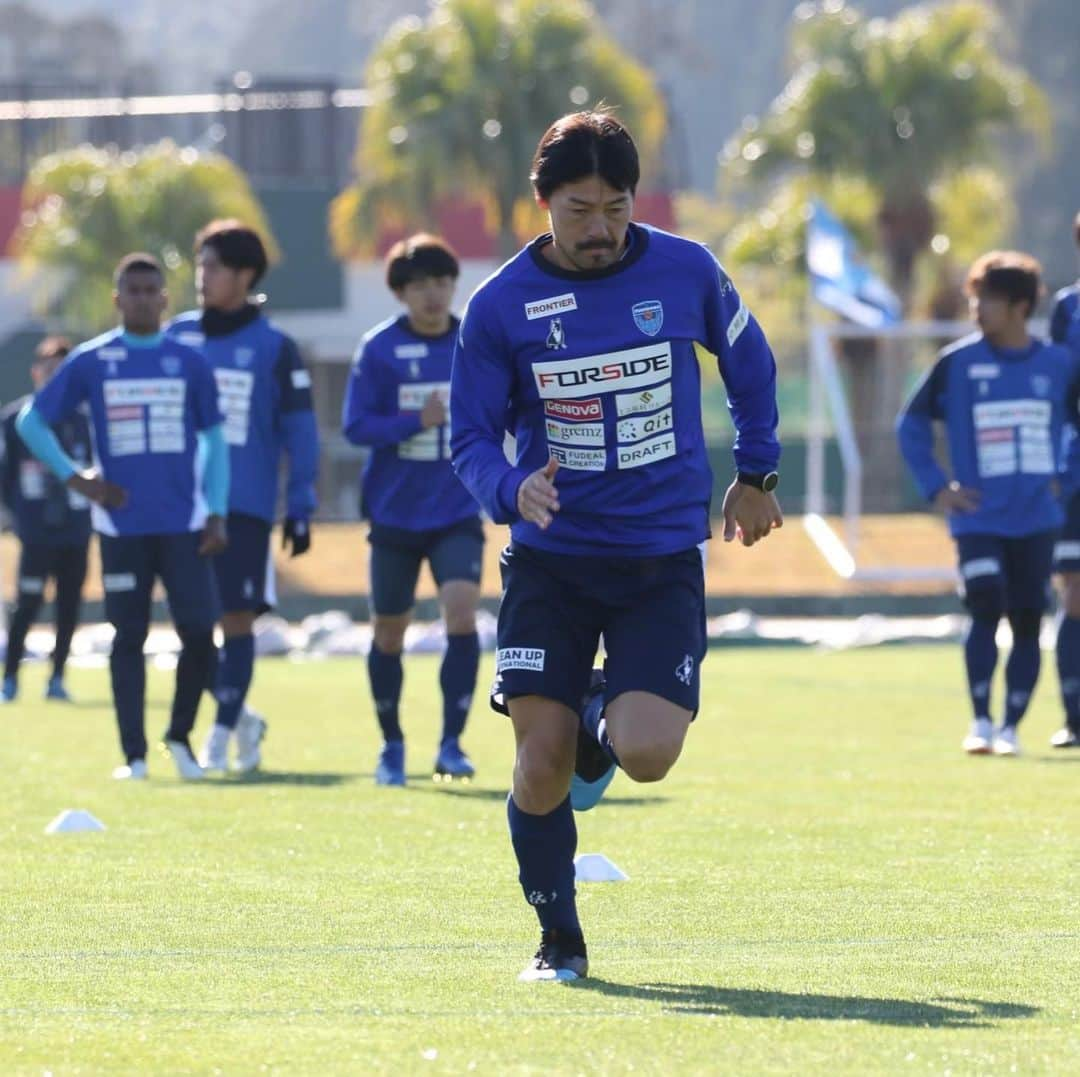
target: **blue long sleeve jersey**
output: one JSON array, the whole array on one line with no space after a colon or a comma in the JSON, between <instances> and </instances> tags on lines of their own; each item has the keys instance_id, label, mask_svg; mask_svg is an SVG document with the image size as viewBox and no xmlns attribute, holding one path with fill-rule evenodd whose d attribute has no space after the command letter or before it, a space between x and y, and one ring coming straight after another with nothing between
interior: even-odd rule
<instances>
[{"instance_id":1,"label":"blue long sleeve jersey","mask_svg":"<svg viewBox=\"0 0 1080 1077\"><path fill-rule=\"evenodd\" d=\"M934 453L933 422L944 423L953 480L980 493L976 511L948 515L952 535L983 533L1014 537L1059 527L1064 518L1056 487L1060 472L1067 470L1063 457L1063 436L1068 426L1075 426L1080 360L1060 346L1034 339L1026 349L1006 350L993 348L980 334L973 334L944 349L902 410L896 423L900 449L923 496L929 501L950 481Z\"/></svg>"},{"instance_id":2,"label":"blue long sleeve jersey","mask_svg":"<svg viewBox=\"0 0 1080 1077\"><path fill-rule=\"evenodd\" d=\"M176 317L166 330L170 336L202 352L211 365L218 388L220 408L225 417L225 435L230 451L230 486L229 511L253 516L273 523L276 513L281 453L287 454L286 515L306 519L315 511L319 448L318 430L312 404L311 379L294 341L263 316L258 306L248 303L239 312L189 311Z\"/></svg>"},{"instance_id":3,"label":"blue long sleeve jersey","mask_svg":"<svg viewBox=\"0 0 1080 1077\"><path fill-rule=\"evenodd\" d=\"M0 414L3 430L3 459L0 463L0 486L4 502L10 512L14 528L21 542L28 545L60 546L81 545L88 541L91 529L89 501L83 496L68 488L31 452L17 432L16 423L18 414L31 398L25 397L6 406ZM81 469L89 466L92 458L92 443L86 415L78 411L54 426L53 432L67 456Z\"/></svg>"},{"instance_id":4,"label":"blue long sleeve jersey","mask_svg":"<svg viewBox=\"0 0 1080 1077\"><path fill-rule=\"evenodd\" d=\"M105 535L169 534L201 529L208 513L197 462L198 433L222 424L212 372L202 355L163 335L139 339L116 329L77 347L33 398L32 410L51 426L70 416L85 402L89 407L94 443L94 461L106 479L123 487L129 495L125 508L108 510L98 505L91 506L94 529Z\"/></svg>"},{"instance_id":5,"label":"blue long sleeve jersey","mask_svg":"<svg viewBox=\"0 0 1080 1077\"><path fill-rule=\"evenodd\" d=\"M407 316L403 315L377 325L362 338L350 373L342 414L342 431L349 442L372 448L361 479L363 516L377 524L410 530L442 528L479 514L479 506L454 472L450 462L449 430L445 424L422 429L420 415L427 399L435 393L448 405L452 354L459 324L455 317L448 332L438 337L421 336L410 328Z\"/></svg>"},{"instance_id":6,"label":"blue long sleeve jersey","mask_svg":"<svg viewBox=\"0 0 1080 1077\"><path fill-rule=\"evenodd\" d=\"M654 556L686 549L708 538L712 476L703 435L696 341L717 356L736 433L734 456L738 469L759 474L775 469L779 460L775 362L763 334L720 265L704 246L644 225L631 224L625 257L599 271L567 272L550 263L542 252L551 235L540 236L484 283L471 298L460 329L451 378L452 458L457 473L496 522L510 522L513 539L533 547L568 554ZM555 479L561 506L547 531L521 519L516 508L518 487L530 473L545 466L550 456L560 463ZM509 465L502 446L507 429L516 438L516 461Z\"/></svg>"}]
</instances>

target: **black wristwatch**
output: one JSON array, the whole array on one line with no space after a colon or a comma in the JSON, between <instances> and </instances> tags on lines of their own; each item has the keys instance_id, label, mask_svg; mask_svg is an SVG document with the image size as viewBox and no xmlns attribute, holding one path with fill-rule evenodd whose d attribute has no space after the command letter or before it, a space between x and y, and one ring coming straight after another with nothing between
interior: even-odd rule
<instances>
[{"instance_id":1,"label":"black wristwatch","mask_svg":"<svg viewBox=\"0 0 1080 1077\"><path fill-rule=\"evenodd\" d=\"M743 485L751 486L765 493L773 491L778 485L779 477L777 471L771 471L767 473L750 473L739 471L736 475L736 481Z\"/></svg>"}]
</instances>

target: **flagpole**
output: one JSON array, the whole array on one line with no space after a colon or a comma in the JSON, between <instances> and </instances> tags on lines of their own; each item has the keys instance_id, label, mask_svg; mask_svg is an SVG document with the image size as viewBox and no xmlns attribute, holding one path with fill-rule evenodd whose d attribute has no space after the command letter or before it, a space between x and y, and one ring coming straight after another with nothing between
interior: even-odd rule
<instances>
[{"instance_id":1,"label":"flagpole","mask_svg":"<svg viewBox=\"0 0 1080 1077\"><path fill-rule=\"evenodd\" d=\"M804 513L825 516L825 433L824 394L819 367L814 350L820 346L821 322L813 286L809 263L807 258L806 277L806 347L808 390L808 437L806 467L806 493ZM815 204L810 201L806 230L805 254L809 254L810 234L814 220Z\"/></svg>"}]
</instances>

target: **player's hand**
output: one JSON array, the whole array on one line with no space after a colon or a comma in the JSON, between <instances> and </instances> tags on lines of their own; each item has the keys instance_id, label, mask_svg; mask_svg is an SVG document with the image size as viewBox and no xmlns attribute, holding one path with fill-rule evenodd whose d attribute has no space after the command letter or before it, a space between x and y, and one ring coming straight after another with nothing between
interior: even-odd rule
<instances>
[{"instance_id":1,"label":"player's hand","mask_svg":"<svg viewBox=\"0 0 1080 1077\"><path fill-rule=\"evenodd\" d=\"M219 515L209 515L204 527L198 553L203 556L215 556L220 554L227 548L227 532L225 518Z\"/></svg>"},{"instance_id":2,"label":"player's hand","mask_svg":"<svg viewBox=\"0 0 1080 1077\"><path fill-rule=\"evenodd\" d=\"M446 406L438 393L433 392L428 396L420 413L421 424L424 429L445 424L447 416Z\"/></svg>"},{"instance_id":3,"label":"player's hand","mask_svg":"<svg viewBox=\"0 0 1080 1077\"><path fill-rule=\"evenodd\" d=\"M546 529L552 522L554 515L559 509L558 492L552 481L559 466L555 458L551 457L545 467L530 474L519 486L517 494L517 508L522 519L535 523L542 529Z\"/></svg>"},{"instance_id":4,"label":"player's hand","mask_svg":"<svg viewBox=\"0 0 1080 1077\"><path fill-rule=\"evenodd\" d=\"M76 472L67 479L65 486L91 501L109 509L121 509L127 504L128 496L126 489L104 479L97 471L90 470L82 472Z\"/></svg>"},{"instance_id":5,"label":"player's hand","mask_svg":"<svg viewBox=\"0 0 1080 1077\"><path fill-rule=\"evenodd\" d=\"M737 538L747 547L768 536L772 530L783 525L782 512L774 493L761 491L752 486L733 481L725 493L723 504L723 538L725 542L730 542Z\"/></svg>"},{"instance_id":6,"label":"player's hand","mask_svg":"<svg viewBox=\"0 0 1080 1077\"><path fill-rule=\"evenodd\" d=\"M311 545L311 535L309 523L306 519L297 517L289 517L284 520L282 531L282 549L291 549L290 557L297 557L307 552Z\"/></svg>"},{"instance_id":7,"label":"player's hand","mask_svg":"<svg viewBox=\"0 0 1080 1077\"><path fill-rule=\"evenodd\" d=\"M961 486L958 482L954 480L938 491L933 500L934 507L947 514L954 513L967 514L975 511L978 507L980 499L980 492L976 489Z\"/></svg>"}]
</instances>

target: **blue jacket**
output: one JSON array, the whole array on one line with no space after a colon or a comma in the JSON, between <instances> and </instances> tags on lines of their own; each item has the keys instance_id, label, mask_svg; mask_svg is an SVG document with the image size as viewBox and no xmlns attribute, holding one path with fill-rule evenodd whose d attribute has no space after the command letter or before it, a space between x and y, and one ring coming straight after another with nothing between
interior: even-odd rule
<instances>
[{"instance_id":1,"label":"blue jacket","mask_svg":"<svg viewBox=\"0 0 1080 1077\"><path fill-rule=\"evenodd\" d=\"M209 512L198 463L199 435L222 424L212 372L201 354L163 335L140 339L115 329L74 349L19 417L19 431L24 440L50 437L48 429L88 405L94 438L94 461L106 479L128 490L126 507L108 510L96 504L91 507L94 529L108 535L174 534L201 529Z\"/></svg>"},{"instance_id":2,"label":"blue jacket","mask_svg":"<svg viewBox=\"0 0 1080 1077\"><path fill-rule=\"evenodd\" d=\"M724 271L704 246L644 225L631 224L627 254L612 266L597 271L567 272L551 263L541 251L551 236L541 236L490 277L471 297L461 325L451 376L451 445L455 470L494 520L511 524L512 538L529 546L567 554L653 556L687 549L707 539L713 481L702 427L700 369L695 343L717 356L736 433L734 456L738 469L759 474L775 469L779 459L775 362L763 334ZM521 481L553 457L561 464L554 480L562 506L547 531L520 519L515 502ZM513 465L504 456L504 434L508 431L517 439Z\"/></svg>"},{"instance_id":3,"label":"blue jacket","mask_svg":"<svg viewBox=\"0 0 1080 1077\"><path fill-rule=\"evenodd\" d=\"M253 516L272 523L276 516L280 460L283 449L289 459L285 512L290 517L308 519L315 510L319 447L318 430L312 406L311 379L293 340L262 315L259 307L250 303L235 313L190 311L180 315L168 326L168 335L202 352L212 367L217 384L221 410L225 417L225 437L230 449L230 484L229 511Z\"/></svg>"},{"instance_id":4,"label":"blue jacket","mask_svg":"<svg viewBox=\"0 0 1080 1077\"><path fill-rule=\"evenodd\" d=\"M89 501L68 488L30 451L16 430L16 419L21 409L31 398L27 396L6 406L0 414L3 430L3 459L0 465L0 492L11 515L15 532L24 545L69 546L85 545L89 540L91 529ZM53 430L66 454L82 468L89 467L92 459L92 442L88 423L84 414L77 411L54 426Z\"/></svg>"},{"instance_id":5,"label":"blue jacket","mask_svg":"<svg viewBox=\"0 0 1080 1077\"><path fill-rule=\"evenodd\" d=\"M449 430L445 424L422 430L419 416L428 397L436 393L448 404L452 353L459 323L455 317L448 332L436 338L421 336L412 330L405 315L377 325L362 338L350 375L342 411L342 431L349 442L372 448L362 476L362 512L372 523L417 531L446 527L479 514L479 506L454 472L450 462Z\"/></svg>"},{"instance_id":6,"label":"blue jacket","mask_svg":"<svg viewBox=\"0 0 1080 1077\"><path fill-rule=\"evenodd\" d=\"M1062 447L1066 428L1075 425L1080 360L1061 347L1034 338L1025 350L996 350L978 333L946 347L897 417L897 432L901 451L923 496L929 501L951 480L934 453L933 422L944 423L952 479L981 493L975 512L949 514L952 535L981 533L1016 537L1060 527L1063 518L1058 489L1066 463Z\"/></svg>"}]
</instances>

